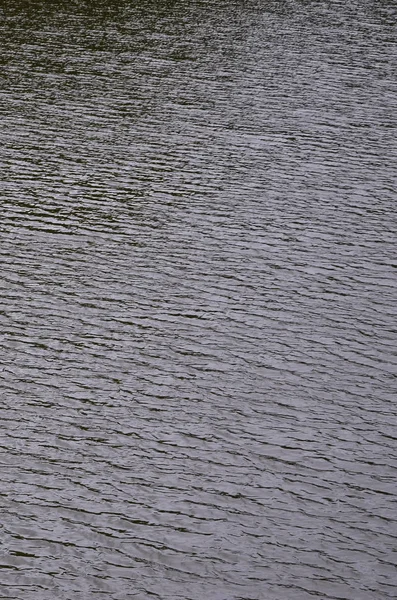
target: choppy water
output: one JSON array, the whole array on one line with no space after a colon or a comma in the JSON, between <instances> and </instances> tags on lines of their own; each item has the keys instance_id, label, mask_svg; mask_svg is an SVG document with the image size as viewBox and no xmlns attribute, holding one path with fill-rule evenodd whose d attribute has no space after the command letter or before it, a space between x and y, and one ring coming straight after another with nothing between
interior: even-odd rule
<instances>
[{"instance_id":1,"label":"choppy water","mask_svg":"<svg viewBox=\"0 0 397 600\"><path fill-rule=\"evenodd\" d=\"M164 1L87 3L4 1L0 10L1 87L0 94L1 185L0 247L1 519L0 598L15 600L158 598L162 600L301 600L318 599L380 600L397 597L396 427L397 281L396 277L397 89L396 4L392 1L310 2Z\"/></svg>"}]
</instances>

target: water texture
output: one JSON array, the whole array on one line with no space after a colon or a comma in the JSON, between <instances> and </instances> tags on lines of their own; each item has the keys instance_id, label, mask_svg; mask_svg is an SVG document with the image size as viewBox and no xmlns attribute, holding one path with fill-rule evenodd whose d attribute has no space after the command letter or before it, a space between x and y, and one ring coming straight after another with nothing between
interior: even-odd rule
<instances>
[{"instance_id":1,"label":"water texture","mask_svg":"<svg viewBox=\"0 0 397 600\"><path fill-rule=\"evenodd\" d=\"M397 248L397 8L394 1L244 1L49 2L5 0L0 7L0 510L0 598L14 600L147 600L382 600L397 597L397 426Z\"/></svg>"}]
</instances>

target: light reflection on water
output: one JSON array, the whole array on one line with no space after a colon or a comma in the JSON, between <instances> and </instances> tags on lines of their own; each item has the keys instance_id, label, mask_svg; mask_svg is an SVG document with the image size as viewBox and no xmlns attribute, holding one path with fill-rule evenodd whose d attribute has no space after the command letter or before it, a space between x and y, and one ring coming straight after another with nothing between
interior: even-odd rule
<instances>
[{"instance_id":1,"label":"light reflection on water","mask_svg":"<svg viewBox=\"0 0 397 600\"><path fill-rule=\"evenodd\" d=\"M394 3L230 2L118 2L77 4L6 2L0 17L2 74L0 255L2 270L0 293L2 524L1 597L17 600L150 598L194 600L347 598L380 599L395 597L396 493L395 395L396 391L396 83Z\"/></svg>"}]
</instances>

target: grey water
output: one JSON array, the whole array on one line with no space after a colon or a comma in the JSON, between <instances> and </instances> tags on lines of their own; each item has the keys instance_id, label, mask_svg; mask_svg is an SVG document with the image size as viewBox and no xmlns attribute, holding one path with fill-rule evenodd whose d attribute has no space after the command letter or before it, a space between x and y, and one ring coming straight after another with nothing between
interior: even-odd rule
<instances>
[{"instance_id":1,"label":"grey water","mask_svg":"<svg viewBox=\"0 0 397 600\"><path fill-rule=\"evenodd\" d=\"M1 600L147 600L381 600L397 597L397 209L397 4L390 0L236 0L54 1L2 0L0 11L0 594Z\"/></svg>"}]
</instances>

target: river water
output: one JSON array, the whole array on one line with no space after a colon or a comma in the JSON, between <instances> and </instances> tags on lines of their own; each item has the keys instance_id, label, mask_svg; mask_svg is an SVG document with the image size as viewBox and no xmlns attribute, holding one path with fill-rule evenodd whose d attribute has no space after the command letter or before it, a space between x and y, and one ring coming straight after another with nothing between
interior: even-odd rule
<instances>
[{"instance_id":1,"label":"river water","mask_svg":"<svg viewBox=\"0 0 397 600\"><path fill-rule=\"evenodd\" d=\"M265 0L36 2L4 0L0 9L1 88L0 93L0 262L0 467L0 598L14 600L116 600L157 598L161 600L381 600L397 596L396 417L397 379L397 211L397 8L394 1Z\"/></svg>"}]
</instances>

